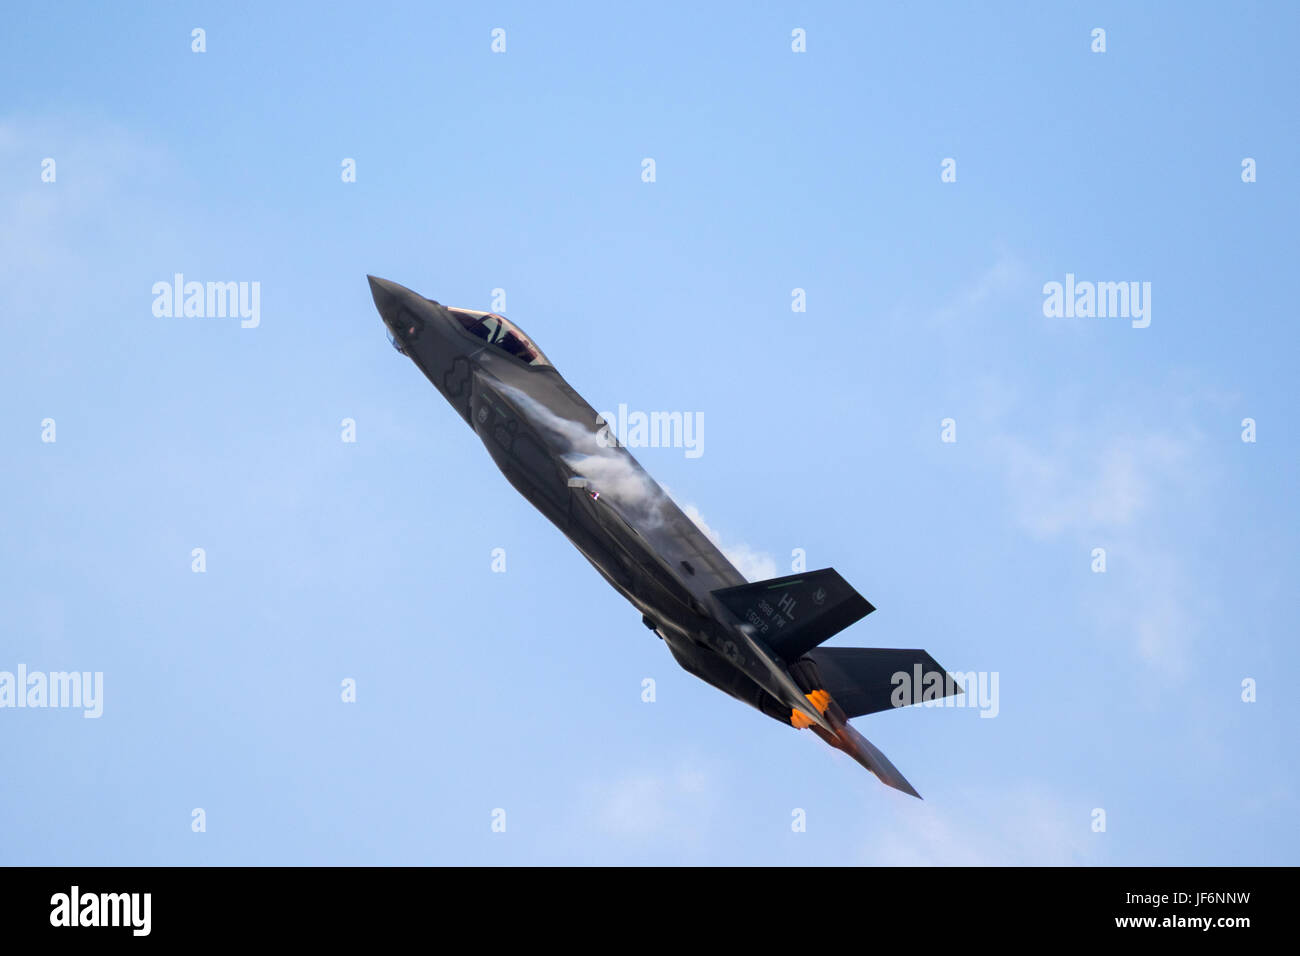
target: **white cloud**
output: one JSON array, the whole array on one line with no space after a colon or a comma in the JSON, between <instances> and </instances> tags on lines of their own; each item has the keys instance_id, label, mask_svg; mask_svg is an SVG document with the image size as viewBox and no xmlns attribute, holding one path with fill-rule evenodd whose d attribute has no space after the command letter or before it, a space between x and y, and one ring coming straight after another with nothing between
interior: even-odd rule
<instances>
[{"instance_id":1,"label":"white cloud","mask_svg":"<svg viewBox=\"0 0 1300 956\"><path fill-rule=\"evenodd\" d=\"M711 827L711 822L722 806L717 777L696 762L684 762L663 773L641 770L631 771L613 780L596 783L588 788L588 818L594 827L609 836L637 842L673 838L696 844Z\"/></svg>"},{"instance_id":2,"label":"white cloud","mask_svg":"<svg viewBox=\"0 0 1300 956\"><path fill-rule=\"evenodd\" d=\"M1187 537L1189 515L1201 514L1204 492L1213 484L1216 460L1205 453L1205 437L1193 428L1175 432L1166 424L1171 420L1192 420L1197 406L1208 402L1221 409L1224 401L1183 373L1173 372L1159 389L1150 382L1127 386L1122 400L1059 382L1047 395L1031 394L995 374L974 372L961 388L971 417L979 423L973 451L986 469L1000 476L1010 520L1033 538L1046 542L1064 538L1078 545L1080 573L1088 574L1092 548L1107 549L1108 599L1083 610L1095 623L1099 640L1127 639L1136 656L1171 678L1180 676L1196 641L1209 597L1192 564L1197 555L1178 551L1165 543ZM932 323L948 323L960 335L959 319L984 314L1023 295L1038 296L1027 266L1013 254L1001 252L993 264L928 313Z\"/></svg>"},{"instance_id":3,"label":"white cloud","mask_svg":"<svg viewBox=\"0 0 1300 956\"><path fill-rule=\"evenodd\" d=\"M167 168L162 154L132 138L124 129L97 120L86 122L21 122L11 119L0 122L0 166L10 183L0 196L0 278L22 279L18 287L29 284L33 275L64 274L83 265L87 243L102 235L110 238L122 228L121 215L124 204L131 203L132 220L152 222L155 229L166 229L168 220L132 201L135 184L159 180ZM47 158L54 160L55 182L42 182L42 162Z\"/></svg>"},{"instance_id":4,"label":"white cloud","mask_svg":"<svg viewBox=\"0 0 1300 956\"><path fill-rule=\"evenodd\" d=\"M942 305L933 311L933 318L937 323L945 324L969 318L970 314L990 302L1009 295L1019 290L1033 289L1028 269L1025 263L1007 250L999 250L995 261L973 280L963 285Z\"/></svg>"},{"instance_id":5,"label":"white cloud","mask_svg":"<svg viewBox=\"0 0 1300 956\"><path fill-rule=\"evenodd\" d=\"M1159 543L1185 530L1186 514L1197 512L1196 504L1209 469L1200 452L1198 435L1175 436L1164 432L1115 434L1112 429L1092 428L1054 434L1050 440L1036 444L1016 435L1000 434L990 444L989 465L1001 472L1012 519L1033 537L1044 540L1067 536L1078 544L1080 573L1089 573L1092 548L1105 548L1112 589L1107 600L1087 609L1102 640L1115 635L1127 639L1140 659L1168 676L1179 677L1199 636L1200 615L1192 611L1204 602L1203 592L1183 555ZM1125 421L1124 416L1116 410L1099 414L1100 421Z\"/></svg>"},{"instance_id":6,"label":"white cloud","mask_svg":"<svg viewBox=\"0 0 1300 956\"><path fill-rule=\"evenodd\" d=\"M1038 785L1018 784L1006 790L964 789L961 803L911 802L894 814L883 835L874 837L865 854L870 864L897 866L974 866L1081 865L1092 861L1099 842L1107 836L1091 832L1091 807L1084 801L1070 801Z\"/></svg>"},{"instance_id":7,"label":"white cloud","mask_svg":"<svg viewBox=\"0 0 1300 956\"><path fill-rule=\"evenodd\" d=\"M1090 436L1076 431L1055 436L1049 447L1006 434L996 437L992 444L1001 464L1015 519L1035 536L1046 538L1069 531L1110 531L1133 526L1153 504L1180 495L1193 468L1194 446L1191 441L1167 435Z\"/></svg>"}]
</instances>

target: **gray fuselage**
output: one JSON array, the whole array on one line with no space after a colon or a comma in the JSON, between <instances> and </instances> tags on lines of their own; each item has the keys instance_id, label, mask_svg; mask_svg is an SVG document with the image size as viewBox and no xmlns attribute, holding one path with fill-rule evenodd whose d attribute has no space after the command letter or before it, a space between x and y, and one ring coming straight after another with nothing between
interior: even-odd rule
<instances>
[{"instance_id":1,"label":"gray fuselage","mask_svg":"<svg viewBox=\"0 0 1300 956\"><path fill-rule=\"evenodd\" d=\"M661 636L681 666L704 681L788 724L789 707L772 694L770 667L752 653L734 618L710 592L747 583L725 556L611 435L594 410L536 349L517 348L514 355L466 329L472 318L482 316L517 335L511 346L527 339L501 317L445 307L398 284L371 278L375 300L398 350L408 356L474 430L510 484L551 521L618 592L641 612L644 622Z\"/></svg>"}]
</instances>

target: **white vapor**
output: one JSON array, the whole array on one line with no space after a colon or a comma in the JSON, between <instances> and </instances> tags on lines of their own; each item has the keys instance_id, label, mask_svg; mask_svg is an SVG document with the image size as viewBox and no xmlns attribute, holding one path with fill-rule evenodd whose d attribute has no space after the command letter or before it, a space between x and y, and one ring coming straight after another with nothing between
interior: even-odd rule
<instances>
[{"instance_id":1,"label":"white vapor","mask_svg":"<svg viewBox=\"0 0 1300 956\"><path fill-rule=\"evenodd\" d=\"M767 580L778 576L775 559L767 553L754 549L743 543L730 545L723 544L720 534L706 523L698 508L691 504L679 505L683 512L747 580L752 582Z\"/></svg>"},{"instance_id":2,"label":"white vapor","mask_svg":"<svg viewBox=\"0 0 1300 956\"><path fill-rule=\"evenodd\" d=\"M760 581L778 576L774 558L745 544L724 545L718 532L706 523L697 507L677 502L626 454L613 445L602 445L596 434L580 424L560 417L530 396L514 387L501 384L500 389L532 421L562 439L569 449L560 456L578 474L592 482L603 497L610 498L619 509L652 527L663 523L663 505L671 500L723 554L748 581Z\"/></svg>"}]
</instances>

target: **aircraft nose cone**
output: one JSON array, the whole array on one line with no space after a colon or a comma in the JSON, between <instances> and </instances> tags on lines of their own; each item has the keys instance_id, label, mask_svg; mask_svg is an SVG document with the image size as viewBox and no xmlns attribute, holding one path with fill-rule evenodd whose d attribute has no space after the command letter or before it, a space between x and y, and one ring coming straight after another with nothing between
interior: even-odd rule
<instances>
[{"instance_id":1,"label":"aircraft nose cone","mask_svg":"<svg viewBox=\"0 0 1300 956\"><path fill-rule=\"evenodd\" d=\"M402 285L371 275L367 275L376 307L388 330L390 343L402 354L411 355L415 341L420 338L425 328L426 320L422 315L427 308L419 297Z\"/></svg>"},{"instance_id":2,"label":"aircraft nose cone","mask_svg":"<svg viewBox=\"0 0 1300 956\"><path fill-rule=\"evenodd\" d=\"M385 321L391 323L396 317L403 294L406 290L398 284L372 275L367 276L375 306Z\"/></svg>"}]
</instances>

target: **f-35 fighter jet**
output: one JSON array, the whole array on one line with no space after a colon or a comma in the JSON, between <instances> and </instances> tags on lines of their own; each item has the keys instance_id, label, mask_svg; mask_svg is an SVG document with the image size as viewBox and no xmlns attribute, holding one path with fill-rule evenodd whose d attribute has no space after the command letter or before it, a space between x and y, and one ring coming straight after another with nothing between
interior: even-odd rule
<instances>
[{"instance_id":1,"label":"f-35 fighter jet","mask_svg":"<svg viewBox=\"0 0 1300 956\"><path fill-rule=\"evenodd\" d=\"M508 481L569 538L599 573L642 614L643 623L659 635L683 669L788 726L810 729L834 748L845 751L890 787L920 796L886 756L848 724L851 718L921 701L931 699L962 692L925 650L820 647L829 638L874 610L833 568L750 583L636 461L527 335L502 315L442 305L394 282L369 276L372 295L395 349L410 358L477 434Z\"/></svg>"}]
</instances>

